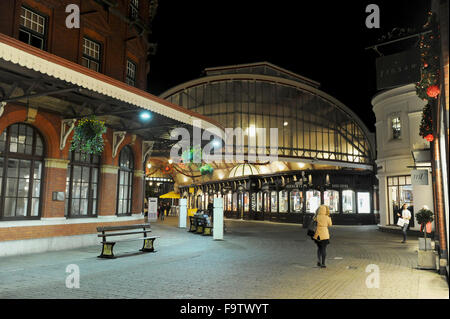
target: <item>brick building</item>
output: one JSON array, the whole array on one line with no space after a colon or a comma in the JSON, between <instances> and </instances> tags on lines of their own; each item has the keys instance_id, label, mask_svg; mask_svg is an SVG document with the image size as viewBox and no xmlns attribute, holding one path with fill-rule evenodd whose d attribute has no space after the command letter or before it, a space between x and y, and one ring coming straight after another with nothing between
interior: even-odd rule
<instances>
[{"instance_id":1,"label":"brick building","mask_svg":"<svg viewBox=\"0 0 450 319\"><path fill-rule=\"evenodd\" d=\"M0 256L97 244L96 227L100 225L118 225L143 222L144 163L153 151L160 155L169 150L174 141L170 140L169 129L181 126L191 130L194 123L200 123L202 128L217 127L216 123L202 116L156 97L145 91L149 64L148 57L153 47L149 40L151 20L156 11L157 1L149 0L7 0L0 3ZM69 150L74 126L78 120L92 115L106 123L107 131L104 135L104 152L99 156L84 156ZM66 28L66 18L70 13L65 8L70 4L76 4L80 10L80 28ZM139 116L146 111L151 118L144 120Z\"/></svg>"}]
</instances>

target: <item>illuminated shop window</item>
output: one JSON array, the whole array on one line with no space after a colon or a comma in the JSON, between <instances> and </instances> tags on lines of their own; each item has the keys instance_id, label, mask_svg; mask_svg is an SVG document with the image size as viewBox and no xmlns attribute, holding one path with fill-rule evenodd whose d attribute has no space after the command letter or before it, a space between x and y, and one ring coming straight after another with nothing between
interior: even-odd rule
<instances>
[{"instance_id":1,"label":"illuminated shop window","mask_svg":"<svg viewBox=\"0 0 450 319\"><path fill-rule=\"evenodd\" d=\"M295 213L299 213L302 211L303 205L303 194L301 191L297 190L292 190L290 194L290 208L291 212Z\"/></svg>"},{"instance_id":2,"label":"illuminated shop window","mask_svg":"<svg viewBox=\"0 0 450 319\"><path fill-rule=\"evenodd\" d=\"M283 190L279 192L279 212L282 213L286 213L288 210L288 192L284 190Z\"/></svg>"},{"instance_id":3,"label":"illuminated shop window","mask_svg":"<svg viewBox=\"0 0 450 319\"><path fill-rule=\"evenodd\" d=\"M311 213L315 213L319 206L320 206L321 200L321 196L320 191L314 190L308 190L306 193L306 212Z\"/></svg>"},{"instance_id":4,"label":"illuminated shop window","mask_svg":"<svg viewBox=\"0 0 450 319\"><path fill-rule=\"evenodd\" d=\"M355 208L355 192L351 190L346 190L342 191L342 205L343 213L356 213Z\"/></svg>"},{"instance_id":5,"label":"illuminated shop window","mask_svg":"<svg viewBox=\"0 0 450 319\"><path fill-rule=\"evenodd\" d=\"M339 192L334 190L328 190L324 192L324 205L326 205L330 207L330 213L338 213L339 211Z\"/></svg>"}]
</instances>

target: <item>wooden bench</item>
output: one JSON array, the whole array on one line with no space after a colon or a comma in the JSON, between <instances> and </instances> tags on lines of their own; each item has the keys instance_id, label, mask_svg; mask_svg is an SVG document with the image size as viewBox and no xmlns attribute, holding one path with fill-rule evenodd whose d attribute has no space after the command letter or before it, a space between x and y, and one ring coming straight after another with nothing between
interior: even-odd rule
<instances>
[{"instance_id":1,"label":"wooden bench","mask_svg":"<svg viewBox=\"0 0 450 319\"><path fill-rule=\"evenodd\" d=\"M102 237L102 253L97 257L104 258L115 258L113 252L113 248L116 242L128 241L143 240L143 246L139 251L148 252L154 252L154 241L156 238L160 238L160 236L148 236L147 233L151 232L150 228L150 224L137 224L135 225L114 226L104 227L97 227L97 232L99 232L98 237ZM123 236L128 236L130 235L139 235L139 238L132 238L120 239L114 240L106 237Z\"/></svg>"},{"instance_id":2,"label":"wooden bench","mask_svg":"<svg viewBox=\"0 0 450 319\"><path fill-rule=\"evenodd\" d=\"M189 232L193 232L199 234L203 234L204 236L208 236L212 235L212 226L208 226L206 218L202 216L190 216L190 227Z\"/></svg>"}]
</instances>

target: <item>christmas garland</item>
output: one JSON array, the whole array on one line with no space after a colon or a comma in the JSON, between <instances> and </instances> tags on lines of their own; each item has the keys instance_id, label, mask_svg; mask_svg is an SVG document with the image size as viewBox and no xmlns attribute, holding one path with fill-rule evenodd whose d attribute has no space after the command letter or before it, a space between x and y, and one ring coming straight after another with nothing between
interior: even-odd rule
<instances>
[{"instance_id":1,"label":"christmas garland","mask_svg":"<svg viewBox=\"0 0 450 319\"><path fill-rule=\"evenodd\" d=\"M425 29L430 29L431 32L421 35L419 45L421 60L421 79L416 85L416 93L419 98L428 102L423 109L423 111L419 134L421 136L429 141L433 141L432 109L432 105L437 99L440 92L440 62L439 58L440 48L439 41L440 37L439 32L439 27L436 21L436 15L429 11L427 23L424 26Z\"/></svg>"},{"instance_id":2,"label":"christmas garland","mask_svg":"<svg viewBox=\"0 0 450 319\"><path fill-rule=\"evenodd\" d=\"M104 147L104 143L103 139L102 134L106 133L105 122L97 120L94 116L88 118L84 118L78 121L77 125L74 130L74 134L71 143L71 151L80 151L84 158L87 154L100 155L103 151Z\"/></svg>"}]
</instances>

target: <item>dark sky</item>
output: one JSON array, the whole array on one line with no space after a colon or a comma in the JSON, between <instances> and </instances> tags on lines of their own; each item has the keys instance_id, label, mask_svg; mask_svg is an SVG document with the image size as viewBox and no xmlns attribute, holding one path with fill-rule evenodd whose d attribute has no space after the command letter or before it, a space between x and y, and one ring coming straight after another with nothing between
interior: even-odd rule
<instances>
[{"instance_id":1,"label":"dark sky","mask_svg":"<svg viewBox=\"0 0 450 319\"><path fill-rule=\"evenodd\" d=\"M152 40L158 44L157 54L152 57L149 78L149 91L153 94L157 95L174 86L199 77L204 68L218 66L266 61L312 79L321 83L322 90L338 99L358 114L372 132L374 130L375 117L370 102L376 92L375 63L376 53L372 50L365 50L366 47L376 43L379 38L396 27L419 27L425 23L430 0L367 0L315 1L293 0L286 1L214 0L197 0L183 1L159 0L158 11L153 24ZM365 24L366 17L370 14L365 12L366 6L373 3L380 7L380 29L368 29Z\"/></svg>"}]
</instances>

